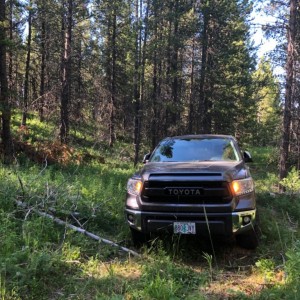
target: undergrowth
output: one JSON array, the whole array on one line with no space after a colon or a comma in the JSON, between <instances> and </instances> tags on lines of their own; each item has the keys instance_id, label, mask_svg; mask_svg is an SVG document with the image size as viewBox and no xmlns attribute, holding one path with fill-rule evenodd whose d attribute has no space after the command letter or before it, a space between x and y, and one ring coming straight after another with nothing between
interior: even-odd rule
<instances>
[{"instance_id":1,"label":"undergrowth","mask_svg":"<svg viewBox=\"0 0 300 300\"><path fill-rule=\"evenodd\" d=\"M220 241L216 241L216 254L213 253L207 241L189 238L165 237L153 241L150 246L140 249L143 258L135 258L119 249L91 239L64 226L55 224L52 220L36 215L35 209L57 216L62 220L124 246L131 247L130 236L123 214L126 183L127 179L135 170L132 163L134 146L121 140L111 149L102 141L94 142L92 129L88 127L80 131L72 132L72 142L68 149L73 149L73 156L69 156L63 163L59 160L51 164L44 160L38 163L22 152L16 155L14 164L9 167L0 165L0 299L226 299L298 299L300 295L299 281L300 267L300 245L299 240L300 198L297 192L282 194L277 193L278 180L276 174L276 152L270 148L252 148L254 163L250 167L256 183L259 216L260 244L256 251L246 251ZM14 120L14 133L20 142L25 143L36 149L39 144L45 145L56 133L51 124L41 124L31 115L27 131L19 132L17 115ZM238 286L230 285L231 275L242 279ZM252 278L258 281L260 288L251 291ZM292 173L292 185L298 187L297 176ZM29 206L25 209L16 203L25 203ZM291 185L287 178L286 184Z\"/></svg>"}]
</instances>

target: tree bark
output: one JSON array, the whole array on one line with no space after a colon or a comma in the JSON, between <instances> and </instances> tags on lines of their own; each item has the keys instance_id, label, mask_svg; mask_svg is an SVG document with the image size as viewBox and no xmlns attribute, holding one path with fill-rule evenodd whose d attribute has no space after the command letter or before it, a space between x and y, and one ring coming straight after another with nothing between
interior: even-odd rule
<instances>
[{"instance_id":1,"label":"tree bark","mask_svg":"<svg viewBox=\"0 0 300 300\"><path fill-rule=\"evenodd\" d=\"M8 86L9 90L11 91L13 86L13 52L11 48L11 46L8 52L9 59L8 70L8 79L9 77ZM9 29L9 35L10 43L13 43L13 0L10 0L9 5L9 22L10 24ZM9 98L11 104L12 99L11 92Z\"/></svg>"},{"instance_id":2,"label":"tree bark","mask_svg":"<svg viewBox=\"0 0 300 300\"><path fill-rule=\"evenodd\" d=\"M28 29L27 46L27 50L26 65L25 69L24 90L23 107L22 116L21 126L26 126L27 121L28 105L29 85L29 74L30 70L31 52L31 47L32 27L32 11L31 2L29 3L28 14Z\"/></svg>"},{"instance_id":3,"label":"tree bark","mask_svg":"<svg viewBox=\"0 0 300 300\"><path fill-rule=\"evenodd\" d=\"M113 17L112 30L112 54L111 69L111 73L110 94L110 114L109 135L109 146L112 147L115 141L115 112L116 90L116 61L117 55L116 44L117 32L116 34L117 27L117 23L116 8L113 9L113 14L112 19Z\"/></svg>"},{"instance_id":4,"label":"tree bark","mask_svg":"<svg viewBox=\"0 0 300 300\"><path fill-rule=\"evenodd\" d=\"M288 43L287 48L286 78L285 93L285 100L284 109L283 124L281 146L279 167L280 169L280 180L287 176L287 162L289 155L290 138L291 130L291 114L293 102L294 76L294 58L295 52L294 48L296 33L296 18L297 8L296 6L297 0L290 0L290 11L289 24L287 34Z\"/></svg>"},{"instance_id":5,"label":"tree bark","mask_svg":"<svg viewBox=\"0 0 300 300\"><path fill-rule=\"evenodd\" d=\"M106 50L107 54L106 71L107 89L109 93L109 105L108 109L109 117L108 123L109 135L109 146L112 147L115 141L115 122L116 88L116 79L117 81L116 74L117 46L117 17L116 4L113 0L109 8L110 12L107 24L107 48Z\"/></svg>"},{"instance_id":6,"label":"tree bark","mask_svg":"<svg viewBox=\"0 0 300 300\"><path fill-rule=\"evenodd\" d=\"M138 161L139 143L140 122L141 118L140 113L140 74L141 52L141 42L140 38L141 34L141 18L139 14L139 10L141 14L141 10L139 8L139 0L136 0L135 5L135 55L134 78L134 115L134 137L135 153L134 164L136 165Z\"/></svg>"},{"instance_id":7,"label":"tree bark","mask_svg":"<svg viewBox=\"0 0 300 300\"><path fill-rule=\"evenodd\" d=\"M206 75L207 70L208 44L208 28L209 24L208 19L208 13L206 9L204 9L203 16L204 21L202 35L202 43L201 64L200 78L199 95L199 111L198 109L199 114L198 118L200 119L200 128L198 128L199 131L203 133L210 133L208 132L207 131L207 120L206 122L208 112L207 107L207 97L205 89Z\"/></svg>"},{"instance_id":8,"label":"tree bark","mask_svg":"<svg viewBox=\"0 0 300 300\"><path fill-rule=\"evenodd\" d=\"M62 143L67 143L69 135L69 110L71 95L71 52L72 50L71 45L72 41L73 19L73 0L68 0L67 4L66 21L64 17L63 18L62 31L64 35L64 44L63 53L64 51L62 62L62 80L61 103L61 120L60 135L60 139ZM67 27L65 29L65 22ZM63 13L65 15L64 10Z\"/></svg>"},{"instance_id":9,"label":"tree bark","mask_svg":"<svg viewBox=\"0 0 300 300\"><path fill-rule=\"evenodd\" d=\"M193 38L192 45L191 65L190 83L189 100L189 108L188 127L188 132L191 133L194 131L194 118L195 114L194 109L195 105L194 104L194 88L195 90L194 83L194 78L195 58L195 38Z\"/></svg>"},{"instance_id":10,"label":"tree bark","mask_svg":"<svg viewBox=\"0 0 300 300\"><path fill-rule=\"evenodd\" d=\"M134 165L138 165L137 164L139 160L139 154L141 138L142 123L143 107L144 96L145 84L145 72L146 56L146 52L148 32L148 21L150 0L148 0L146 5L147 5L145 14L144 31L143 42L142 39L142 26L140 26L140 36L139 40L140 46L139 52L140 50L140 57L141 63L140 72L139 101L138 120L136 134L135 154ZM142 13L143 9L143 2L144 1L140 0L140 10Z\"/></svg>"},{"instance_id":11,"label":"tree bark","mask_svg":"<svg viewBox=\"0 0 300 300\"><path fill-rule=\"evenodd\" d=\"M7 164L11 163L12 159L12 143L10 123L11 119L11 110L8 99L8 87L6 65L6 30L5 25L6 21L5 4L5 0L0 0L0 61L0 104L2 127L1 136L2 140L3 150L3 163Z\"/></svg>"},{"instance_id":12,"label":"tree bark","mask_svg":"<svg viewBox=\"0 0 300 300\"><path fill-rule=\"evenodd\" d=\"M46 24L45 15L46 17L45 10L45 0L42 0L41 15L41 56L40 77L40 94L39 113L39 117L41 122L45 121L44 120L44 105L45 101L44 97L45 91L45 83L46 63Z\"/></svg>"},{"instance_id":13,"label":"tree bark","mask_svg":"<svg viewBox=\"0 0 300 300\"><path fill-rule=\"evenodd\" d=\"M152 93L152 97L153 116L151 124L151 139L152 149L153 149L157 146L158 124L159 119L158 112L158 88L159 90L158 84L159 86L158 79L158 48L158 34L157 9L155 5L154 10L154 20L155 20L153 37L154 41L153 62L153 69L152 82L153 88Z\"/></svg>"},{"instance_id":14,"label":"tree bark","mask_svg":"<svg viewBox=\"0 0 300 300\"><path fill-rule=\"evenodd\" d=\"M178 34L179 20L179 4L178 0L176 0L174 9L175 11L174 25L172 42L171 57L171 69L172 85L171 83L172 89L172 102L173 110L171 116L171 121L173 125L178 124L180 117L179 102L179 98L178 93L179 95L178 67L178 54L179 48L178 44L179 40ZM172 135L177 133L175 132L171 132ZM177 132L178 128L176 128Z\"/></svg>"},{"instance_id":15,"label":"tree bark","mask_svg":"<svg viewBox=\"0 0 300 300\"><path fill-rule=\"evenodd\" d=\"M75 91L76 97L75 110L74 115L76 119L76 121L80 122L82 118L82 114L83 102L82 103L83 96L82 90L83 85L82 68L82 55L83 57L82 50L82 43L83 42L79 41L77 58L76 75L76 84Z\"/></svg>"}]
</instances>

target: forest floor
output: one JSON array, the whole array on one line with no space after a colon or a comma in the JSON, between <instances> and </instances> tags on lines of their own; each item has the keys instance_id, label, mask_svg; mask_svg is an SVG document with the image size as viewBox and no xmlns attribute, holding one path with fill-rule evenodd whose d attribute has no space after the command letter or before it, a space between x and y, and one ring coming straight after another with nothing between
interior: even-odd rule
<instances>
[{"instance_id":1,"label":"forest floor","mask_svg":"<svg viewBox=\"0 0 300 300\"><path fill-rule=\"evenodd\" d=\"M129 229L124 218L124 200L127 180L137 170L132 165L133 145L122 141L111 148L104 143L77 139L77 145L67 146L54 141L48 143L38 138L38 132L31 132L25 137L21 135L15 145L18 150L15 163L9 167L0 165L0 236L1 240L0 255L0 298L9 300L42 299L112 299L116 300L159 299L215 300L228 299L243 300L286 299L300 299L300 250L299 235L300 203L298 194L278 194L275 189L278 184L276 156L271 148L252 148L254 163L250 167L256 186L259 217L259 228L260 244L254 251L241 248L234 243L187 236L169 236L157 239L147 247L136 249L132 246ZM36 214L36 210L52 214L76 226L139 252L142 258L135 257L117 248L90 238ZM287 178L290 183L300 182L298 173L292 178ZM27 203L27 207L15 207L16 200ZM52 134L45 126L43 136ZM73 211L79 213L74 218Z\"/></svg>"}]
</instances>

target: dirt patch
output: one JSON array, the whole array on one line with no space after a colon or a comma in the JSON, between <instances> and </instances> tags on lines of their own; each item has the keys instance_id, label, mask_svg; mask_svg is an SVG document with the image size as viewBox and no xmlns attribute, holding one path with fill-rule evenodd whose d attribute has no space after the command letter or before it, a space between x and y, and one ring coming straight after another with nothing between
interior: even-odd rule
<instances>
[{"instance_id":1,"label":"dirt patch","mask_svg":"<svg viewBox=\"0 0 300 300\"><path fill-rule=\"evenodd\" d=\"M248 296L252 296L261 292L266 286L263 277L251 272L247 271L240 272L221 272L217 274L211 283L200 291L210 299L218 300L217 299L223 300L226 299L234 299L241 295Z\"/></svg>"}]
</instances>

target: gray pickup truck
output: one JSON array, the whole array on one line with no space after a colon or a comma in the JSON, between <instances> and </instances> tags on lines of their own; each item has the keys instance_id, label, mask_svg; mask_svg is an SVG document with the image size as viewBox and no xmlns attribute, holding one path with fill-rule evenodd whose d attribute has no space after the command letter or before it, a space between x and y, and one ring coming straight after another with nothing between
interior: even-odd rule
<instances>
[{"instance_id":1,"label":"gray pickup truck","mask_svg":"<svg viewBox=\"0 0 300 300\"><path fill-rule=\"evenodd\" d=\"M131 230L133 242L136 244L148 240L152 234L164 231L174 234L188 234L221 236L230 238L234 236L240 246L251 249L257 247L258 241L255 229L256 219L256 200L253 180L246 163L252 161L250 154L246 152L241 152L234 137L226 135L187 135L167 138L161 141L152 153L145 155L143 168L128 180L125 210L126 218Z\"/></svg>"}]
</instances>

